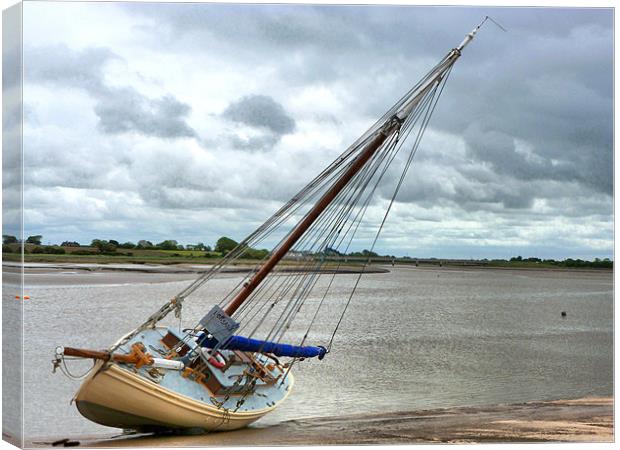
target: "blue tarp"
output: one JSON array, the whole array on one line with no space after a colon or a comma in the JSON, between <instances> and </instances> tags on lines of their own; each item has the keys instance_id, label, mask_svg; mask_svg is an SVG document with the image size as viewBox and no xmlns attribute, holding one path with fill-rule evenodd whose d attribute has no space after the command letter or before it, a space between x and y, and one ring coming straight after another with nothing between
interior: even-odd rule
<instances>
[{"instance_id":1,"label":"blue tarp","mask_svg":"<svg viewBox=\"0 0 620 450\"><path fill-rule=\"evenodd\" d=\"M268 353L277 356L283 356L305 358L317 357L322 360L327 352L326 347L320 346L298 346L287 344L282 344L239 336L232 336L222 345L217 348L221 349L236 350L253 352ZM213 348L219 343L215 338L209 338L206 334L198 338L197 343L204 347Z\"/></svg>"}]
</instances>

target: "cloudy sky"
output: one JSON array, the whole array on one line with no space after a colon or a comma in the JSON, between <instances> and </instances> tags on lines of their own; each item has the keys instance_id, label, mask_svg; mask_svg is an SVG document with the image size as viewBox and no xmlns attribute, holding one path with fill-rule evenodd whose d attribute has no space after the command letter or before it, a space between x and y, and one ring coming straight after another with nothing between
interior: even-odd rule
<instances>
[{"instance_id":1,"label":"cloudy sky","mask_svg":"<svg viewBox=\"0 0 620 450\"><path fill-rule=\"evenodd\" d=\"M73 240L88 244L92 238L213 243L222 234L241 240L349 145L488 13L505 26L507 34L488 22L455 67L376 250L400 255L469 258L524 256L556 257L611 257L613 250L613 174L612 105L613 17L610 9L299 6L29 2L24 5L24 68L25 234L43 234L45 243ZM392 192L382 189L368 218L372 223Z\"/></svg>"}]
</instances>

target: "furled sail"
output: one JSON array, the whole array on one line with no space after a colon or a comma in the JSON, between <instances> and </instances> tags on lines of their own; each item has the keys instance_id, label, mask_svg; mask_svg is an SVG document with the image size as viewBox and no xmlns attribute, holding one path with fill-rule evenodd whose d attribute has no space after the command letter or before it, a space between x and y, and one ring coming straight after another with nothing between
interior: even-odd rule
<instances>
[{"instance_id":1,"label":"furled sail","mask_svg":"<svg viewBox=\"0 0 620 450\"><path fill-rule=\"evenodd\" d=\"M211 348L216 348L224 350L237 350L270 354L277 356L300 358L310 358L317 357L322 360L327 351L325 347L321 346L298 346L249 338L241 336L233 336L221 344L215 339L208 336L206 333L197 339L197 343L204 347Z\"/></svg>"}]
</instances>

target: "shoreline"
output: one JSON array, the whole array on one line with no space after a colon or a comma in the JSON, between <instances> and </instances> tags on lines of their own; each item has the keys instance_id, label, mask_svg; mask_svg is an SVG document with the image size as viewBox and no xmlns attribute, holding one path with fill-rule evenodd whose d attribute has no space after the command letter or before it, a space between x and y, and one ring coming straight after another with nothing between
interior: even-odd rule
<instances>
[{"instance_id":1,"label":"shoreline","mask_svg":"<svg viewBox=\"0 0 620 450\"><path fill-rule=\"evenodd\" d=\"M192 280L209 270L212 265L182 263L170 264L146 263L24 263L23 272L20 263L3 261L3 283L8 286L20 286L22 272L26 277L25 281L28 287L82 285L86 284L99 285L119 285L141 283L161 283ZM537 268L442 265L444 266L426 265L417 266L406 264L397 264L393 266L386 264L374 264L364 268L359 265L328 265L318 272L324 274L349 275L356 274L373 275L383 275L392 272L403 271L434 272L438 274L442 272L483 273L487 272L523 274L538 274L552 276L569 273L578 276L610 276L614 270L602 269L572 268ZM252 264L243 263L236 266L227 268L215 276L217 277L242 276L254 268ZM310 270L289 264L282 267L276 273L282 276Z\"/></svg>"},{"instance_id":2,"label":"shoreline","mask_svg":"<svg viewBox=\"0 0 620 450\"><path fill-rule=\"evenodd\" d=\"M157 274L201 274L206 272L213 266L209 264L196 264L180 263L170 264L148 263L129 263L125 264L103 263L78 263L74 262L64 263L32 263L26 262L23 269L26 273L31 272L44 271L48 273L71 270L86 272L86 273L103 271L110 272L133 272ZM317 270L313 268L307 268L291 265L285 265L277 269L274 273L316 272L326 274L336 273L341 274L376 273L389 273L388 269L381 267L367 267L364 271L362 266L349 265L333 266L327 266ZM249 273L255 266L246 264L240 264L232 267L224 268L219 272L223 274ZM21 268L21 264L12 262L3 262L3 271L17 273Z\"/></svg>"},{"instance_id":3,"label":"shoreline","mask_svg":"<svg viewBox=\"0 0 620 450\"><path fill-rule=\"evenodd\" d=\"M172 262L168 263L154 262L83 262L79 261L47 262L31 262L27 261L23 264L25 271L47 270L51 271L66 270L79 270L88 272L103 271L156 273L205 273L214 263ZM471 264L445 264L441 265L429 264L423 264L419 265L398 263L394 264L377 262L369 265L364 269L362 264L335 264L327 265L318 271L322 273L390 273L389 267L422 270L440 270L444 269L469 271L484 270L501 270L553 272L590 273L613 273L613 269L602 268L568 267L534 267L479 265ZM244 273L249 271L256 265L248 263L239 263L231 267L223 269L220 273ZM277 272L284 273L315 271L313 269L301 268L289 262L278 269ZM3 270L10 272L17 272L22 266L21 262L7 261L2 261Z\"/></svg>"},{"instance_id":4,"label":"shoreline","mask_svg":"<svg viewBox=\"0 0 620 450\"><path fill-rule=\"evenodd\" d=\"M345 415L336 417L314 417L290 420L271 426L256 426L229 432L217 432L199 435L157 435L149 434L123 435L77 436L69 438L86 447L162 447L221 446L324 445L346 445L436 443L567 442L614 442L613 396L561 400L535 401L523 403L443 408L413 411ZM24 446L38 448L49 447L57 438L28 439Z\"/></svg>"}]
</instances>

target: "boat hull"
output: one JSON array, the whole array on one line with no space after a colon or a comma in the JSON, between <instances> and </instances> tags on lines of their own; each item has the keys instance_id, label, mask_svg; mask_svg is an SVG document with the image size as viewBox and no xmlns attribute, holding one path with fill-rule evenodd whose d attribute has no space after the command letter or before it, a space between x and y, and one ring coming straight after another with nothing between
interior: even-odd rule
<instances>
[{"instance_id":1,"label":"boat hull","mask_svg":"<svg viewBox=\"0 0 620 450\"><path fill-rule=\"evenodd\" d=\"M129 428L144 431L153 431L166 429L203 430L209 431L222 430L232 430L242 428L259 419L277 407L286 397L269 407L251 411L235 411L221 409L179 394L141 377L115 364L100 364L94 368L92 373L84 382L74 398L79 412L86 418L102 425L119 428ZM289 374L291 387L294 379Z\"/></svg>"}]
</instances>

